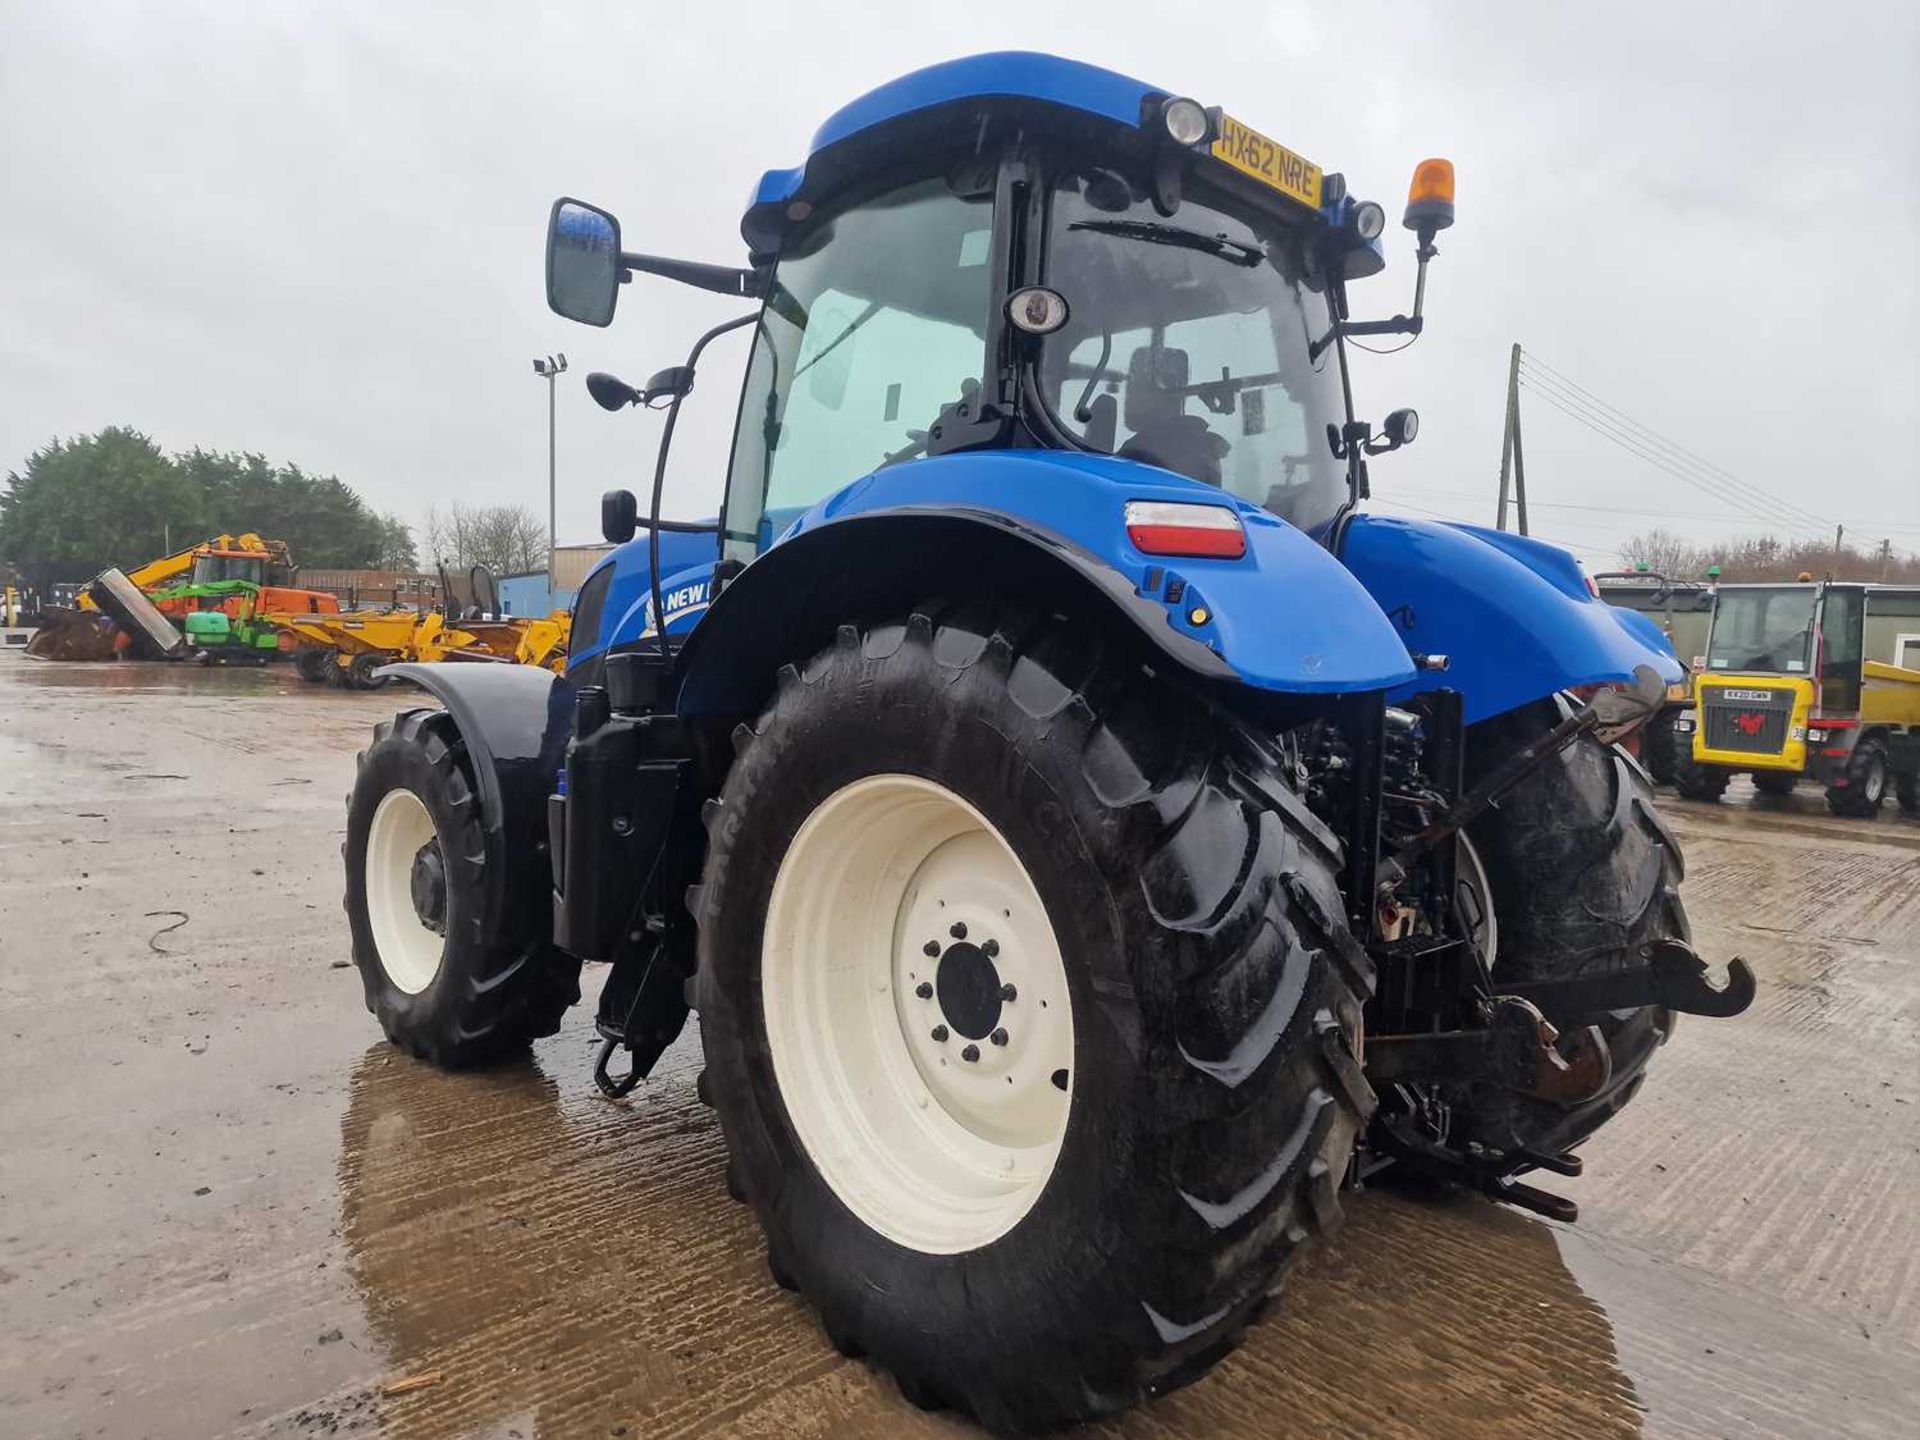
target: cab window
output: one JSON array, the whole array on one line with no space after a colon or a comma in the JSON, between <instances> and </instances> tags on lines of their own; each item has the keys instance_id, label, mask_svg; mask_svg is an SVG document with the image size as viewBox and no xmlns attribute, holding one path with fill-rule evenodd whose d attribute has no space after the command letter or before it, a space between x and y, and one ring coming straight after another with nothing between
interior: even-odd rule
<instances>
[{"instance_id":1,"label":"cab window","mask_svg":"<svg viewBox=\"0 0 1920 1440\"><path fill-rule=\"evenodd\" d=\"M763 549L804 510L872 470L918 458L941 409L981 382L991 290L991 197L960 195L942 178L901 185L817 222L787 241L757 328L735 441L726 514L726 553L742 560Z\"/></svg>"}]
</instances>

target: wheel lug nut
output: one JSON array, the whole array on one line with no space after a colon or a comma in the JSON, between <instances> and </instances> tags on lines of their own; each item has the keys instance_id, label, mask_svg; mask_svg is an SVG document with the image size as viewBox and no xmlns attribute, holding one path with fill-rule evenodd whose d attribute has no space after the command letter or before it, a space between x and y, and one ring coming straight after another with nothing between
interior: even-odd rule
<instances>
[{"instance_id":1,"label":"wheel lug nut","mask_svg":"<svg viewBox=\"0 0 1920 1440\"><path fill-rule=\"evenodd\" d=\"M1017 999L1017 991L1015 985L1011 983L1006 983L1001 987L1000 997L1003 1002L1011 1003Z\"/></svg>"},{"instance_id":2,"label":"wheel lug nut","mask_svg":"<svg viewBox=\"0 0 1920 1440\"><path fill-rule=\"evenodd\" d=\"M990 1042L996 1046L1006 1046L1009 1040L1008 1033L1004 1028L996 1028L989 1036Z\"/></svg>"},{"instance_id":3,"label":"wheel lug nut","mask_svg":"<svg viewBox=\"0 0 1920 1440\"><path fill-rule=\"evenodd\" d=\"M969 1062L978 1062L980 1052L977 1045L970 1043L961 1052L962 1060Z\"/></svg>"},{"instance_id":4,"label":"wheel lug nut","mask_svg":"<svg viewBox=\"0 0 1920 1440\"><path fill-rule=\"evenodd\" d=\"M996 939L988 938L981 947L982 953L989 958L994 958L999 954L1000 948Z\"/></svg>"},{"instance_id":5,"label":"wheel lug nut","mask_svg":"<svg viewBox=\"0 0 1920 1440\"><path fill-rule=\"evenodd\" d=\"M921 982L916 988L915 993L919 999L926 1000L932 998L934 993L933 986L927 982Z\"/></svg>"},{"instance_id":6,"label":"wheel lug nut","mask_svg":"<svg viewBox=\"0 0 1920 1440\"><path fill-rule=\"evenodd\" d=\"M950 926L949 933L954 939L964 940L969 932L964 922L956 921Z\"/></svg>"},{"instance_id":7,"label":"wheel lug nut","mask_svg":"<svg viewBox=\"0 0 1920 1440\"><path fill-rule=\"evenodd\" d=\"M941 947L937 941L929 940L923 947L923 954L931 958L937 958L941 953Z\"/></svg>"},{"instance_id":8,"label":"wheel lug nut","mask_svg":"<svg viewBox=\"0 0 1920 1440\"><path fill-rule=\"evenodd\" d=\"M936 1025L931 1032L931 1038L937 1042L943 1043L950 1037L946 1025Z\"/></svg>"}]
</instances>

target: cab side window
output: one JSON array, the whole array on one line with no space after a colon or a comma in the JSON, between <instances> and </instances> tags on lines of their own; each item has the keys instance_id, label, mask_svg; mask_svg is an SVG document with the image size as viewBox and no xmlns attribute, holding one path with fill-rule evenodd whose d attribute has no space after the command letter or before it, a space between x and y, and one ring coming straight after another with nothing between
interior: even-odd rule
<instances>
[{"instance_id":1,"label":"cab side window","mask_svg":"<svg viewBox=\"0 0 1920 1440\"><path fill-rule=\"evenodd\" d=\"M990 295L991 199L958 195L941 179L914 181L816 223L787 242L756 334L732 461L726 519L726 553L744 559L764 548L805 509L884 465L916 459L940 410L982 379Z\"/></svg>"}]
</instances>

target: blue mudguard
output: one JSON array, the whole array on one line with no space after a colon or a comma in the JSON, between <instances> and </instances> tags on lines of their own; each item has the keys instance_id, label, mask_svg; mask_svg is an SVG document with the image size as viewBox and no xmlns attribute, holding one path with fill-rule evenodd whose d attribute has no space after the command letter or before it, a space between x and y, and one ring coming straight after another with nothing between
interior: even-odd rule
<instances>
[{"instance_id":1,"label":"blue mudguard","mask_svg":"<svg viewBox=\"0 0 1920 1440\"><path fill-rule=\"evenodd\" d=\"M850 485L800 516L774 546L792 545L820 528L862 517L930 512L965 513L1022 530L1068 556L1083 575L1103 571L1111 594L1157 610L1154 638L1176 658L1191 650L1190 668L1265 690L1298 693L1348 693L1399 685L1415 678L1406 646L1357 581L1315 541L1277 517L1221 490L1159 469L1118 458L1038 450L993 450L962 453L886 468ZM1249 542L1240 560L1155 557L1136 550L1125 531L1124 506L1128 500L1169 500L1231 506L1240 516ZM1166 598L1174 581L1177 600Z\"/></svg>"},{"instance_id":2,"label":"blue mudguard","mask_svg":"<svg viewBox=\"0 0 1920 1440\"><path fill-rule=\"evenodd\" d=\"M1507 533L1466 525L1359 514L1346 529L1340 557L1417 652L1449 656L1449 669L1396 689L1395 699L1441 685L1463 692L1465 718L1473 723L1566 688L1632 678L1635 666L1650 665L1671 685L1683 675L1670 647L1644 618L1598 601L1573 557L1559 547Z\"/></svg>"}]
</instances>

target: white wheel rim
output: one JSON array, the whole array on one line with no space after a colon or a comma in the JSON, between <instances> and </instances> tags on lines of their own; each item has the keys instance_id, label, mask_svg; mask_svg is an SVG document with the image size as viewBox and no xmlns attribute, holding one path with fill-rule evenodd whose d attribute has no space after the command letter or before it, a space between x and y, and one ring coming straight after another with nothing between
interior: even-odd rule
<instances>
[{"instance_id":1,"label":"white wheel rim","mask_svg":"<svg viewBox=\"0 0 1920 1440\"><path fill-rule=\"evenodd\" d=\"M1039 894L1011 846L977 809L945 787L918 777L886 773L853 782L822 802L801 826L780 866L769 903L761 955L764 1019L776 1081L798 1138L832 1190L862 1221L894 1242L924 1253L953 1254L987 1245L1013 1228L1036 1203L1055 1167L1071 1106L1074 1056L1072 1012L1064 964Z\"/></svg>"},{"instance_id":2,"label":"white wheel rim","mask_svg":"<svg viewBox=\"0 0 1920 1440\"><path fill-rule=\"evenodd\" d=\"M1457 835L1456 869L1457 884L1474 905L1478 913L1472 916L1472 936L1490 973L1497 961L1499 942L1498 921L1489 880L1477 851L1466 834L1462 832Z\"/></svg>"},{"instance_id":3,"label":"white wheel rim","mask_svg":"<svg viewBox=\"0 0 1920 1440\"><path fill-rule=\"evenodd\" d=\"M438 838L430 814L414 791L401 787L389 791L377 805L370 824L364 864L364 876L368 918L377 957L389 980L404 993L416 994L426 989L439 971L445 938L422 919L415 906L412 885L415 857Z\"/></svg>"}]
</instances>

